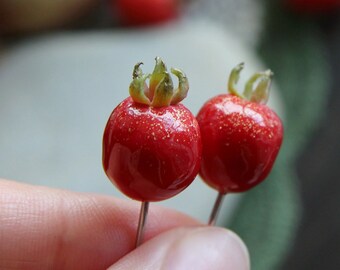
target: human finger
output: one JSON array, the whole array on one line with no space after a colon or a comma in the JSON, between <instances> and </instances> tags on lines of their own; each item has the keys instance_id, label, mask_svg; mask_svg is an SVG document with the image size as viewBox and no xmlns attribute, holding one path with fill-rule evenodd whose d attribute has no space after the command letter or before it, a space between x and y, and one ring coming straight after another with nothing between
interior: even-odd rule
<instances>
[{"instance_id":1,"label":"human finger","mask_svg":"<svg viewBox=\"0 0 340 270\"><path fill-rule=\"evenodd\" d=\"M208 270L212 269L217 270L250 270L250 265L248 251L244 244L236 234L228 230L222 228L207 226L201 227L196 226L194 227L186 227L176 228L165 232L157 236L144 244L124 257L111 267L110 270L141 269L156 270L160 269L165 270L184 270L189 269L204 270Z\"/></svg>"},{"instance_id":2,"label":"human finger","mask_svg":"<svg viewBox=\"0 0 340 270\"><path fill-rule=\"evenodd\" d=\"M136 202L88 193L79 193L17 183L13 181L1 180L0 188L0 269L104 269L111 265L128 253L134 248L134 244L140 204ZM200 224L196 220L178 212L155 205L151 205L145 232L145 241L165 231L178 226L187 226Z\"/></svg>"}]
</instances>

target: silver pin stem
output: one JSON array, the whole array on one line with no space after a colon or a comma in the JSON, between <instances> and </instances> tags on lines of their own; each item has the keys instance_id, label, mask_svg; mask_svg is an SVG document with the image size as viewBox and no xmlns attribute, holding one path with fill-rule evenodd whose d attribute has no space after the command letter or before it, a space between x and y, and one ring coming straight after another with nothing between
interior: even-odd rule
<instances>
[{"instance_id":1,"label":"silver pin stem","mask_svg":"<svg viewBox=\"0 0 340 270\"><path fill-rule=\"evenodd\" d=\"M141 203L140 213L139 218L137 231L135 247L137 248L141 243L143 239L144 230L148 212L149 204L149 202L145 202L145 201Z\"/></svg>"},{"instance_id":2,"label":"silver pin stem","mask_svg":"<svg viewBox=\"0 0 340 270\"><path fill-rule=\"evenodd\" d=\"M213 208L209 219L208 225L214 226L216 223L219 211L225 194L220 192L218 194Z\"/></svg>"}]
</instances>

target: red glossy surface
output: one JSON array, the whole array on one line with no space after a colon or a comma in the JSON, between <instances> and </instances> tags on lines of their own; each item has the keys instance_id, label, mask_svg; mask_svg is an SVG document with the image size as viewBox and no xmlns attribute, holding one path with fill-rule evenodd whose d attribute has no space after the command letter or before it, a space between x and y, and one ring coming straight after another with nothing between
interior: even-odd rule
<instances>
[{"instance_id":1,"label":"red glossy surface","mask_svg":"<svg viewBox=\"0 0 340 270\"><path fill-rule=\"evenodd\" d=\"M267 106L254 103L244 100L234 95L224 94L213 98L204 104L197 117L201 132L203 148L200 175L207 184L223 193L245 191L258 184L265 179L271 169L279 151L282 141L283 129L281 121L277 115Z\"/></svg>"},{"instance_id":2,"label":"red glossy surface","mask_svg":"<svg viewBox=\"0 0 340 270\"><path fill-rule=\"evenodd\" d=\"M192 113L181 104L156 108L136 103L129 97L114 109L108 121L104 132L103 143L103 166L108 177L123 193L133 199L144 201L159 201L172 197L186 188L194 179L198 173L200 164L202 147L200 133L198 124Z\"/></svg>"}]
</instances>

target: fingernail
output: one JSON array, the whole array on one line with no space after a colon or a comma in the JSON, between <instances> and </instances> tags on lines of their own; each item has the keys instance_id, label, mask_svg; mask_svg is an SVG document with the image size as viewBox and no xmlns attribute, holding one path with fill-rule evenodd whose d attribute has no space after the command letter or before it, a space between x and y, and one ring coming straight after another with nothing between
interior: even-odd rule
<instances>
[{"instance_id":1,"label":"fingernail","mask_svg":"<svg viewBox=\"0 0 340 270\"><path fill-rule=\"evenodd\" d=\"M216 270L221 269L225 269L250 270L250 263L248 251L246 247L239 237L234 233L226 229L215 227L201 227L190 231L179 240L173 243L170 248L166 257L163 262L162 269L168 270L177 269L198 269L196 270L212 269Z\"/></svg>"}]
</instances>

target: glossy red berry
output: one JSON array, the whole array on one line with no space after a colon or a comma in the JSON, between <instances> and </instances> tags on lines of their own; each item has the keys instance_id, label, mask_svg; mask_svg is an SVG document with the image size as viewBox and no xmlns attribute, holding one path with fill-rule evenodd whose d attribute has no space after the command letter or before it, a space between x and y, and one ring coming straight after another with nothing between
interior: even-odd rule
<instances>
[{"instance_id":1,"label":"glossy red berry","mask_svg":"<svg viewBox=\"0 0 340 270\"><path fill-rule=\"evenodd\" d=\"M172 197L186 188L194 179L199 171L201 156L201 138L198 123L190 111L183 105L179 103L186 95L188 90L188 83L184 74L179 69L172 69L172 73L179 77L179 88L174 92L170 75L166 70L164 63L156 57L156 66L152 75L144 75L140 68L140 63L135 66L132 82L130 86L130 97L127 98L116 107L109 118L103 135L103 167L109 179L126 195L133 199L144 201L159 201ZM150 88L144 82L150 77Z\"/></svg>"},{"instance_id":2,"label":"glossy red berry","mask_svg":"<svg viewBox=\"0 0 340 270\"><path fill-rule=\"evenodd\" d=\"M256 73L248 82L245 90L243 94L239 94L234 88L234 83L238 81L239 73L243 67L243 63L232 71L229 83L229 89L230 93L219 95L206 102L199 112L197 118L201 130L203 149L200 175L206 183L223 194L233 192L242 192L248 190L263 181L267 176L271 170L280 148L283 136L283 127L280 119L275 112L265 105L268 97L268 92L270 81L271 72ZM258 82L257 87L253 90L254 82Z\"/></svg>"}]
</instances>

